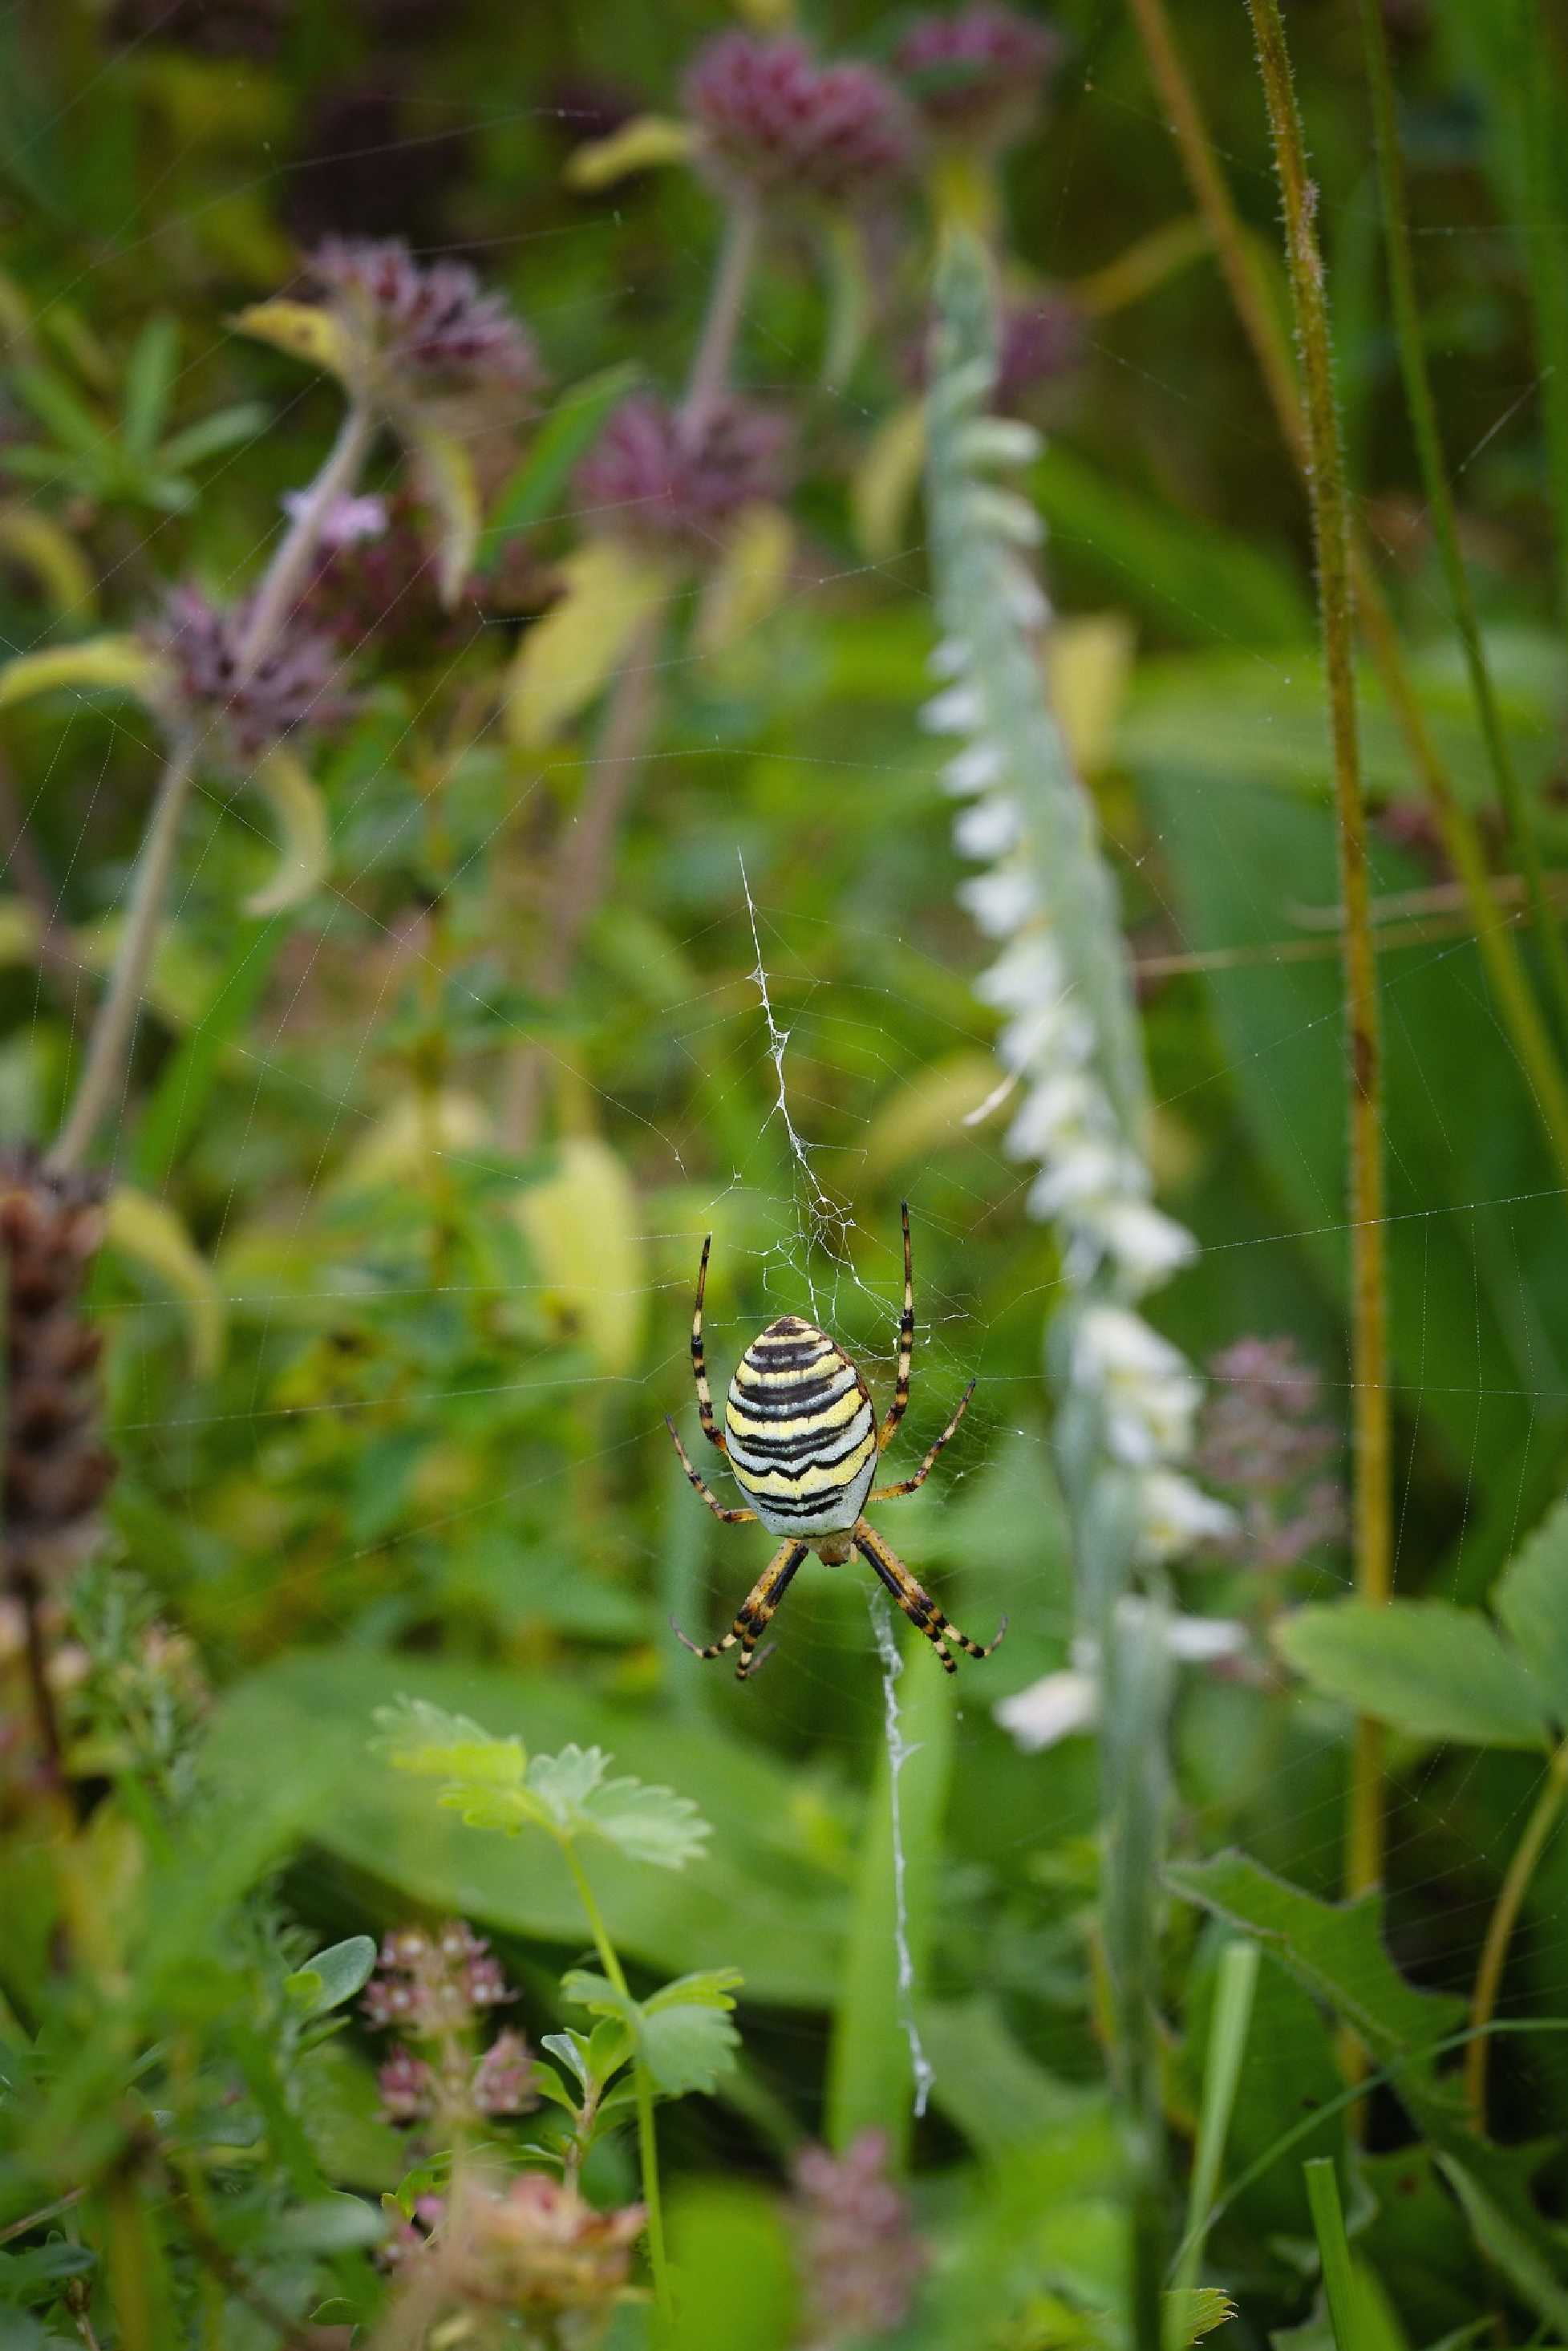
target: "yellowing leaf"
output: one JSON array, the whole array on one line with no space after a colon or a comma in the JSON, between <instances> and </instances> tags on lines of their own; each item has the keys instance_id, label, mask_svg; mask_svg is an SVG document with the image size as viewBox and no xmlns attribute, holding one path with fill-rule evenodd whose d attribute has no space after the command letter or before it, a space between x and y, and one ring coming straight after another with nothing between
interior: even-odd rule
<instances>
[{"instance_id":1,"label":"yellowing leaf","mask_svg":"<svg viewBox=\"0 0 1568 2351\"><path fill-rule=\"evenodd\" d=\"M641 1200L623 1164L603 1141L591 1136L572 1136L561 1144L559 1173L518 1196L513 1210L532 1248L544 1285L546 1303L568 1332L579 1334L600 1368L609 1375L622 1375L634 1369L639 1354L648 1290Z\"/></svg>"},{"instance_id":2,"label":"yellowing leaf","mask_svg":"<svg viewBox=\"0 0 1568 2351\"><path fill-rule=\"evenodd\" d=\"M875 432L852 481L851 500L857 544L871 561L886 561L904 542L908 515L919 485L925 447L924 401L913 400L894 412Z\"/></svg>"},{"instance_id":3,"label":"yellowing leaf","mask_svg":"<svg viewBox=\"0 0 1568 2351\"><path fill-rule=\"evenodd\" d=\"M477 1149L487 1140L491 1130L490 1115L477 1097L454 1089L429 1097L411 1092L401 1097L350 1153L334 1177L334 1188L345 1191L372 1187L419 1176L434 1155L461 1154Z\"/></svg>"},{"instance_id":4,"label":"yellowing leaf","mask_svg":"<svg viewBox=\"0 0 1568 2351\"><path fill-rule=\"evenodd\" d=\"M482 517L479 493L469 448L462 440L417 415L405 420L403 427L413 455L420 490L434 511L440 526L437 562L438 587L443 604L450 610L473 569Z\"/></svg>"},{"instance_id":5,"label":"yellowing leaf","mask_svg":"<svg viewBox=\"0 0 1568 2351\"><path fill-rule=\"evenodd\" d=\"M139 639L118 634L23 654L0 667L0 710L36 695L63 687L99 688L123 691L155 707L163 681L162 665Z\"/></svg>"},{"instance_id":6,"label":"yellowing leaf","mask_svg":"<svg viewBox=\"0 0 1568 2351\"><path fill-rule=\"evenodd\" d=\"M94 575L73 538L51 517L28 507L16 505L0 507L0 553L33 573L59 615L93 612L96 602Z\"/></svg>"},{"instance_id":7,"label":"yellowing leaf","mask_svg":"<svg viewBox=\"0 0 1568 2351\"><path fill-rule=\"evenodd\" d=\"M235 329L346 381L350 371L350 340L340 319L321 306L284 299L273 299L247 306L231 321Z\"/></svg>"},{"instance_id":8,"label":"yellowing leaf","mask_svg":"<svg viewBox=\"0 0 1568 2351\"><path fill-rule=\"evenodd\" d=\"M107 1206L106 1242L169 1289L188 1309L188 1358L193 1377L208 1379L217 1372L223 1356L226 1312L212 1268L197 1249L182 1220L165 1203L136 1189L123 1186L111 1193Z\"/></svg>"},{"instance_id":9,"label":"yellowing leaf","mask_svg":"<svg viewBox=\"0 0 1568 2351\"><path fill-rule=\"evenodd\" d=\"M271 751L258 766L255 780L277 819L281 848L280 862L271 881L243 902L245 913L262 918L289 911L302 903L325 879L329 866L329 840L326 805L319 789L296 756L285 747Z\"/></svg>"},{"instance_id":10,"label":"yellowing leaf","mask_svg":"<svg viewBox=\"0 0 1568 2351\"><path fill-rule=\"evenodd\" d=\"M1123 614L1106 613L1057 622L1046 638L1045 661L1050 697L1074 767L1082 774L1092 774L1105 765L1110 754L1114 729L1133 669L1135 638L1133 623Z\"/></svg>"},{"instance_id":11,"label":"yellowing leaf","mask_svg":"<svg viewBox=\"0 0 1568 2351\"><path fill-rule=\"evenodd\" d=\"M795 541L793 525L782 509L766 503L747 507L738 517L723 554L706 589L694 638L695 649L703 654L716 654L738 643L776 608L786 591Z\"/></svg>"},{"instance_id":12,"label":"yellowing leaf","mask_svg":"<svg viewBox=\"0 0 1568 2351\"><path fill-rule=\"evenodd\" d=\"M653 559L610 538L595 538L576 550L559 568L565 591L542 619L523 636L510 670L506 691L506 723L508 738L520 749L538 749L556 738L591 699L643 624L657 611L666 592L667 574Z\"/></svg>"},{"instance_id":13,"label":"yellowing leaf","mask_svg":"<svg viewBox=\"0 0 1568 2351\"><path fill-rule=\"evenodd\" d=\"M569 187L591 193L605 188L637 172L686 162L695 149L692 127L679 120L650 114L636 117L606 137L582 144L573 153L563 174Z\"/></svg>"},{"instance_id":14,"label":"yellowing leaf","mask_svg":"<svg viewBox=\"0 0 1568 2351\"><path fill-rule=\"evenodd\" d=\"M868 1186L935 1151L970 1140L964 1122L997 1088L998 1075L995 1059L980 1051L962 1051L937 1060L878 1105L864 1137L861 1176Z\"/></svg>"}]
</instances>

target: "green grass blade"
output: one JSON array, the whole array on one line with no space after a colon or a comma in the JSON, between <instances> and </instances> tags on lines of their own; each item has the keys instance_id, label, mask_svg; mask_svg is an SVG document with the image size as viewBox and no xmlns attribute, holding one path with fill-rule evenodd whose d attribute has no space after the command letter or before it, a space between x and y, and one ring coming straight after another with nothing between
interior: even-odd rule
<instances>
[{"instance_id":1,"label":"green grass blade","mask_svg":"<svg viewBox=\"0 0 1568 2351\"><path fill-rule=\"evenodd\" d=\"M283 923L272 921L243 925L240 942L208 1008L163 1071L140 1126L133 1160L133 1181L143 1189L157 1192L165 1182L184 1143L209 1100L225 1051L247 1021L267 981L288 932Z\"/></svg>"},{"instance_id":2,"label":"green grass blade","mask_svg":"<svg viewBox=\"0 0 1568 2351\"><path fill-rule=\"evenodd\" d=\"M1336 2351L1357 2351L1356 2287L1351 2254L1343 2220L1334 2164L1330 2158L1322 2157L1310 2159L1302 2166L1318 2244Z\"/></svg>"},{"instance_id":3,"label":"green grass blade","mask_svg":"<svg viewBox=\"0 0 1568 2351\"><path fill-rule=\"evenodd\" d=\"M1186 2208L1182 2252L1174 2281L1178 2291L1196 2287L1207 2235L1208 2217L1217 2191L1249 2029L1260 1952L1259 1944L1246 1938L1228 1941L1220 1959L1217 1993L1206 2059L1200 2113Z\"/></svg>"},{"instance_id":4,"label":"green grass blade","mask_svg":"<svg viewBox=\"0 0 1568 2351\"><path fill-rule=\"evenodd\" d=\"M500 492L483 535L486 549L479 567L481 572L493 571L510 538L538 524L552 512L578 462L597 437L604 420L640 380L641 370L632 362L605 369L577 386L549 413L527 455Z\"/></svg>"}]
</instances>

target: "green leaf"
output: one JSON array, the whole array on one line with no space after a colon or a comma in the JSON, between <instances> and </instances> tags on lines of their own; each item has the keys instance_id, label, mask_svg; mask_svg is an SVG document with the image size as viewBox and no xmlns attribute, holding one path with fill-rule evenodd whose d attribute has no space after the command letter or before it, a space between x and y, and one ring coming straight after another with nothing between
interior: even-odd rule
<instances>
[{"instance_id":1,"label":"green leaf","mask_svg":"<svg viewBox=\"0 0 1568 2351\"><path fill-rule=\"evenodd\" d=\"M433 1786L412 1771L365 1770L365 1735L372 1708L387 1707L406 1747L490 1740L489 1725L524 1727L528 1744L545 1748L590 1739L634 1771L702 1788L714 1833L701 1870L679 1874L643 1865L605 1842L594 1862L595 1890L617 1949L664 1975L700 1967L718 1949L743 1969L753 1997L776 2003L830 2006L841 1965L846 1903L836 1852L857 1835L855 1806L835 1798L832 1823L821 1821L822 1797L803 1801L799 1764L714 1727L674 1721L664 1711L612 1700L558 1671L491 1668L346 1646L298 1653L229 1686L214 1708L208 1743L214 1764L239 1784L253 1785L257 1754L309 1758L314 1791L293 1814L294 1834L381 1888L382 1904L465 1915L482 1928L541 1946L580 1946L581 1904L564 1860L543 1836L522 1865L509 1839L479 1837L432 1802Z\"/></svg>"},{"instance_id":2,"label":"green leaf","mask_svg":"<svg viewBox=\"0 0 1568 2351\"><path fill-rule=\"evenodd\" d=\"M362 1935L348 1938L320 1951L302 1968L288 1975L285 1984L286 1994L302 2010L307 2019L323 2015L351 1999L367 1981L376 1963L377 1947L373 1938Z\"/></svg>"},{"instance_id":3,"label":"green leaf","mask_svg":"<svg viewBox=\"0 0 1568 2351\"><path fill-rule=\"evenodd\" d=\"M1384 1606L1349 1600L1297 1610L1277 1628L1275 1642L1287 1660L1317 1689L1416 1737L1476 1745L1537 1749L1550 1742L1551 1729L1536 1680L1483 1614L1438 1601L1394 1601Z\"/></svg>"},{"instance_id":4,"label":"green leaf","mask_svg":"<svg viewBox=\"0 0 1568 2351\"><path fill-rule=\"evenodd\" d=\"M138 338L127 360L122 413L122 437L126 452L140 467L149 465L154 454L167 411L178 360L179 331L177 321L166 313L150 319Z\"/></svg>"},{"instance_id":5,"label":"green leaf","mask_svg":"<svg viewBox=\"0 0 1568 2351\"><path fill-rule=\"evenodd\" d=\"M326 880L330 862L329 830L325 798L297 756L285 745L269 751L256 768L254 779L277 820L280 840L279 862L270 881L244 900L243 912L259 920L295 910Z\"/></svg>"},{"instance_id":6,"label":"green leaf","mask_svg":"<svg viewBox=\"0 0 1568 2351\"><path fill-rule=\"evenodd\" d=\"M437 583L441 601L448 609L454 606L471 572L479 536L481 515L479 489L468 444L416 413L403 419L402 431L413 455L419 491L434 514L438 527L436 555Z\"/></svg>"},{"instance_id":7,"label":"green leaf","mask_svg":"<svg viewBox=\"0 0 1568 2351\"><path fill-rule=\"evenodd\" d=\"M1397 1972L1382 1941L1383 1896L1373 1892L1343 1906L1324 1902L1278 1878L1239 1853L1227 1852L1201 1863L1172 1865L1166 1874L1176 1891L1256 1938L1353 2027L1378 2064L1397 2066L1400 2095L1413 2084L1457 2117L1463 2112L1457 2093L1436 2080L1428 2053L1462 2023L1467 2004L1456 1996L1417 1991Z\"/></svg>"},{"instance_id":8,"label":"green leaf","mask_svg":"<svg viewBox=\"0 0 1568 2351\"><path fill-rule=\"evenodd\" d=\"M12 381L32 410L52 430L62 447L87 460L95 468L101 470L113 444L106 425L61 377L41 366L27 363L16 370Z\"/></svg>"},{"instance_id":9,"label":"green leaf","mask_svg":"<svg viewBox=\"0 0 1568 2351\"><path fill-rule=\"evenodd\" d=\"M1223 2290L1212 2287L1171 2289L1162 2297L1166 2351L1190 2351L1190 2347L1237 2315L1237 2306Z\"/></svg>"},{"instance_id":10,"label":"green leaf","mask_svg":"<svg viewBox=\"0 0 1568 2351\"><path fill-rule=\"evenodd\" d=\"M786 2351L801 2341L800 2262L781 2199L769 2189L738 2180L687 2178L675 2182L669 2202L669 2244L676 2283L674 2313L666 2322L656 2324L650 2338L654 2351Z\"/></svg>"},{"instance_id":11,"label":"green leaf","mask_svg":"<svg viewBox=\"0 0 1568 2351\"><path fill-rule=\"evenodd\" d=\"M1292 571L1245 538L1227 533L1202 516L1140 495L1124 477L1103 473L1092 461L1058 440L1053 442L1029 475L1030 492L1051 526L1053 555L1092 576L1098 589L1147 616L1162 632L1207 643L1301 646L1311 643L1312 617Z\"/></svg>"},{"instance_id":12,"label":"green leaf","mask_svg":"<svg viewBox=\"0 0 1568 2351\"><path fill-rule=\"evenodd\" d=\"M459 1808L470 1791L478 1798L520 1789L527 1768L527 1754L518 1739L495 1737L467 1717L449 1713L422 1699L401 1698L394 1705L373 1709L380 1734L374 1744L398 1770L450 1782L443 1796Z\"/></svg>"},{"instance_id":13,"label":"green leaf","mask_svg":"<svg viewBox=\"0 0 1568 2351\"><path fill-rule=\"evenodd\" d=\"M332 2195L292 2209L280 2215L267 2229L266 2241L269 2249L287 2254L328 2254L369 2247L382 2242L386 2234L385 2220L379 2207L350 2194Z\"/></svg>"},{"instance_id":14,"label":"green leaf","mask_svg":"<svg viewBox=\"0 0 1568 2351\"><path fill-rule=\"evenodd\" d=\"M172 435L157 452L160 466L173 474L183 474L197 465L233 447L255 440L267 430L273 412L258 401L232 403Z\"/></svg>"},{"instance_id":15,"label":"green leaf","mask_svg":"<svg viewBox=\"0 0 1568 2351\"><path fill-rule=\"evenodd\" d=\"M287 935L287 927L276 922L266 926L235 925L239 939L231 960L184 1040L164 1065L137 1128L132 1164L133 1178L142 1190L159 1193L170 1175L184 1141L204 1113L225 1057L259 999Z\"/></svg>"},{"instance_id":16,"label":"green leaf","mask_svg":"<svg viewBox=\"0 0 1568 2351\"><path fill-rule=\"evenodd\" d=\"M193 1377L210 1379L222 1364L226 1330L226 1305L210 1261L203 1256L176 1210L165 1201L128 1186L119 1186L109 1196L105 1227L106 1244L173 1293L186 1310L187 1352Z\"/></svg>"},{"instance_id":17,"label":"green leaf","mask_svg":"<svg viewBox=\"0 0 1568 2351\"><path fill-rule=\"evenodd\" d=\"M613 366L584 381L559 400L535 435L528 453L500 491L483 535L490 549L479 567L486 574L497 569L508 540L552 516L580 457L596 440L607 416L642 380L642 369L633 363Z\"/></svg>"},{"instance_id":18,"label":"green leaf","mask_svg":"<svg viewBox=\"0 0 1568 2351\"><path fill-rule=\"evenodd\" d=\"M641 2004L591 1970L571 1970L562 1980L562 1997L624 2027L659 2091L675 2097L695 2091L711 2093L723 2074L733 2069L739 2038L728 2017L735 2004L731 1994L742 1979L733 1969L695 1973L669 1983Z\"/></svg>"},{"instance_id":19,"label":"green leaf","mask_svg":"<svg viewBox=\"0 0 1568 2351\"><path fill-rule=\"evenodd\" d=\"M141 641L128 634L100 637L19 655L0 667L0 708L6 708L34 695L65 687L112 690L127 694L155 705L163 676L162 665Z\"/></svg>"},{"instance_id":20,"label":"green leaf","mask_svg":"<svg viewBox=\"0 0 1568 2351\"><path fill-rule=\"evenodd\" d=\"M628 1856L672 1871L700 1856L709 1831L695 1802L661 1785L649 1785L627 1775L611 1781L603 1777L611 1759L596 1748L584 1750L571 1744L554 1757L535 1757L528 1769L528 1786L561 1834L591 1834L611 1843Z\"/></svg>"},{"instance_id":21,"label":"green leaf","mask_svg":"<svg viewBox=\"0 0 1568 2351\"><path fill-rule=\"evenodd\" d=\"M1491 1603L1557 1722L1568 1724L1568 1499L1563 1499L1542 1521L1508 1565L1491 1595Z\"/></svg>"},{"instance_id":22,"label":"green leaf","mask_svg":"<svg viewBox=\"0 0 1568 2351\"><path fill-rule=\"evenodd\" d=\"M1335 2167L1331 2158L1311 2158L1303 2166L1336 2351L1361 2351L1354 2271L1343 2216Z\"/></svg>"}]
</instances>

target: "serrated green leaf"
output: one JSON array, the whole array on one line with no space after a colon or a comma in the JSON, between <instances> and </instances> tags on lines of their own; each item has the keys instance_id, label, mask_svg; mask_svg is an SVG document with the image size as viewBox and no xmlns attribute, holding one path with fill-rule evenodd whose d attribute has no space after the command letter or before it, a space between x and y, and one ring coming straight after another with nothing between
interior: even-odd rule
<instances>
[{"instance_id":1,"label":"serrated green leaf","mask_svg":"<svg viewBox=\"0 0 1568 2351\"><path fill-rule=\"evenodd\" d=\"M428 1777L448 1779L495 1788L520 1787L528 1767L527 1755L518 1739L493 1736L468 1717L450 1713L423 1699L403 1698L393 1705L374 1708L373 1718L379 1727L375 1746L397 1769Z\"/></svg>"},{"instance_id":2,"label":"serrated green leaf","mask_svg":"<svg viewBox=\"0 0 1568 2351\"><path fill-rule=\"evenodd\" d=\"M1485 1746L1539 1749L1551 1741L1551 1727L1536 1679L1484 1614L1438 1601L1395 1601L1385 1605L1350 1600L1297 1610L1276 1629L1276 1644L1290 1664L1317 1689L1416 1737Z\"/></svg>"},{"instance_id":3,"label":"serrated green leaf","mask_svg":"<svg viewBox=\"0 0 1568 2351\"><path fill-rule=\"evenodd\" d=\"M1563 1499L1547 1515L1511 1560L1494 1589L1491 1604L1557 1722L1568 1724L1568 1499Z\"/></svg>"},{"instance_id":4,"label":"serrated green leaf","mask_svg":"<svg viewBox=\"0 0 1568 2351\"><path fill-rule=\"evenodd\" d=\"M700 1858L710 1831L694 1802L664 1786L645 1783L627 1776L599 1784L580 1806L578 1825L607 1840L628 1856L670 1871L683 1868L688 1861Z\"/></svg>"},{"instance_id":5,"label":"serrated green leaf","mask_svg":"<svg viewBox=\"0 0 1568 2351\"><path fill-rule=\"evenodd\" d=\"M1164 2295L1165 2337L1168 2351L1185 2351L1237 2315L1237 2306L1223 2290L1212 2287L1173 2289Z\"/></svg>"},{"instance_id":6,"label":"serrated green leaf","mask_svg":"<svg viewBox=\"0 0 1568 2351\"><path fill-rule=\"evenodd\" d=\"M711 2092L720 2076L733 2066L739 2043L729 2016L735 2003L730 1994L742 1980L735 1970L703 1971L675 1980L640 2003L592 1970L571 1970L562 1980L562 1995L624 2029L659 2091L676 2097L693 2091Z\"/></svg>"},{"instance_id":7,"label":"serrated green leaf","mask_svg":"<svg viewBox=\"0 0 1568 2351\"><path fill-rule=\"evenodd\" d=\"M363 1935L350 1938L322 1950L286 1980L285 1990L290 2000L302 2009L307 2019L323 2015L351 1999L367 1981L376 1963L377 1946L373 1938Z\"/></svg>"}]
</instances>

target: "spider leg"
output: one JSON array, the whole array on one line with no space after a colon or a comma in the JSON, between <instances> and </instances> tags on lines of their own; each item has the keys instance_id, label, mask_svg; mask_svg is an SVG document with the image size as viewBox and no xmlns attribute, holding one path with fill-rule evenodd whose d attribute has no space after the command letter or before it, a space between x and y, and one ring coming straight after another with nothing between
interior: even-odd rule
<instances>
[{"instance_id":1,"label":"spider leg","mask_svg":"<svg viewBox=\"0 0 1568 2351\"><path fill-rule=\"evenodd\" d=\"M694 1466L672 1419L666 1415L665 1421L686 1477L696 1492L718 1519L727 1523L748 1523L756 1521L757 1513L749 1509L733 1509L725 1507L708 1487Z\"/></svg>"},{"instance_id":2,"label":"spider leg","mask_svg":"<svg viewBox=\"0 0 1568 2351\"><path fill-rule=\"evenodd\" d=\"M862 1518L857 1521L852 1536L856 1547L907 1617L932 1645L946 1672L956 1673L957 1665L946 1645L947 1635L967 1655L983 1660L1001 1643L1009 1622L1004 1616L990 1645L978 1645L960 1631L928 1595L888 1545Z\"/></svg>"},{"instance_id":3,"label":"spider leg","mask_svg":"<svg viewBox=\"0 0 1568 2351\"><path fill-rule=\"evenodd\" d=\"M878 1434L877 1447L879 1454L888 1447L908 1406L915 1326L912 1260L908 1202L901 1203L904 1275L904 1296L900 1327L900 1344L894 1400Z\"/></svg>"},{"instance_id":4,"label":"spider leg","mask_svg":"<svg viewBox=\"0 0 1568 2351\"><path fill-rule=\"evenodd\" d=\"M704 1238L693 1318L690 1347L701 1423L705 1436L721 1453L727 1450L725 1435L716 1426L706 1370L703 1334L703 1318L706 1281L712 1240L711 1232Z\"/></svg>"},{"instance_id":5,"label":"spider leg","mask_svg":"<svg viewBox=\"0 0 1568 2351\"><path fill-rule=\"evenodd\" d=\"M808 1544L789 1539L779 1547L739 1609L730 1630L718 1640L704 1646L692 1642L672 1620L672 1628L684 1646L700 1659L712 1659L738 1644L744 1652L737 1668L737 1678L744 1681L769 1651L756 1655L758 1642L778 1608L794 1575L810 1551Z\"/></svg>"},{"instance_id":6,"label":"spider leg","mask_svg":"<svg viewBox=\"0 0 1568 2351\"><path fill-rule=\"evenodd\" d=\"M874 1489L867 1498L869 1501L880 1501L909 1494L916 1489L925 1480L940 1453L955 1432L965 1413L977 1384L976 1380L971 1379L952 1418L928 1451L916 1472L909 1479Z\"/></svg>"}]
</instances>

